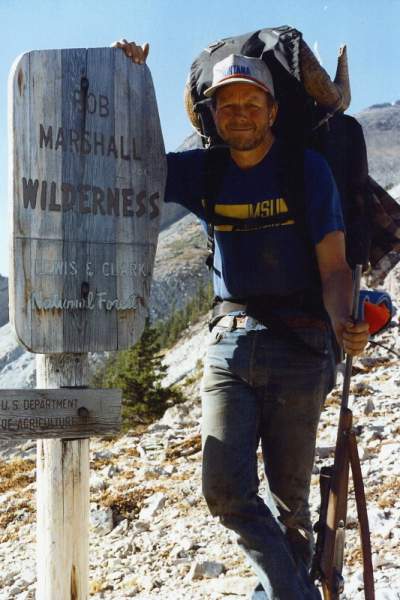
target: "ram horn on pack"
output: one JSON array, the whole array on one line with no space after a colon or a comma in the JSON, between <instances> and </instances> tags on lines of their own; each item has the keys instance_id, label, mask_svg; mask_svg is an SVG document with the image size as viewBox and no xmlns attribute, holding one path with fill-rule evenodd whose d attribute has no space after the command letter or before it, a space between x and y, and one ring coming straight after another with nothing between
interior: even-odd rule
<instances>
[{"instance_id":1,"label":"ram horn on pack","mask_svg":"<svg viewBox=\"0 0 400 600\"><path fill-rule=\"evenodd\" d=\"M350 104L351 99L347 53L346 46L342 46L339 51L338 61L336 75L333 82L328 74L320 64L308 45L302 40L300 46L300 59L301 75L304 86L308 94L322 107L332 112L340 111L344 112Z\"/></svg>"}]
</instances>

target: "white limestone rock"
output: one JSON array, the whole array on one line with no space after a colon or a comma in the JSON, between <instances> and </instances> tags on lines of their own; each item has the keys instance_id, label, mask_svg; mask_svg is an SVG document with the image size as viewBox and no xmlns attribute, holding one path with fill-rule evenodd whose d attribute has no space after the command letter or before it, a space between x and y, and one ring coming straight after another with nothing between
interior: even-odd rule
<instances>
[{"instance_id":1,"label":"white limestone rock","mask_svg":"<svg viewBox=\"0 0 400 600\"><path fill-rule=\"evenodd\" d=\"M154 518L159 511L164 507L167 497L162 493L160 492L155 494L146 500L146 506L140 511L139 518L140 520L149 521Z\"/></svg>"},{"instance_id":2,"label":"white limestone rock","mask_svg":"<svg viewBox=\"0 0 400 600\"><path fill-rule=\"evenodd\" d=\"M90 524L92 529L96 534L101 535L106 535L113 530L113 513L111 508L107 507L108 508L100 508L91 511L90 516Z\"/></svg>"},{"instance_id":3,"label":"white limestone rock","mask_svg":"<svg viewBox=\"0 0 400 600\"><path fill-rule=\"evenodd\" d=\"M194 562L189 573L188 578L189 580L193 580L205 578L217 578L226 571L225 566L221 563L214 561L206 561L202 562Z\"/></svg>"},{"instance_id":4,"label":"white limestone rock","mask_svg":"<svg viewBox=\"0 0 400 600\"><path fill-rule=\"evenodd\" d=\"M107 488L107 484L105 480L105 479L100 476L95 472L92 472L90 476L90 489L93 491L101 491L106 489Z\"/></svg>"}]
</instances>

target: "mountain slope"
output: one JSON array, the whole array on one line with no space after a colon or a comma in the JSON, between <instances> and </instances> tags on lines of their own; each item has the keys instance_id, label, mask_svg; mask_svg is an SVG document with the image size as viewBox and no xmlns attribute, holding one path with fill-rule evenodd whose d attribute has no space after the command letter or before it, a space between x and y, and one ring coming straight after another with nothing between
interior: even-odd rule
<instances>
[{"instance_id":1,"label":"mountain slope","mask_svg":"<svg viewBox=\"0 0 400 600\"><path fill-rule=\"evenodd\" d=\"M8 307L9 303L8 288L8 279L0 274L0 327L7 323L9 319L9 312Z\"/></svg>"},{"instance_id":2,"label":"mountain slope","mask_svg":"<svg viewBox=\"0 0 400 600\"><path fill-rule=\"evenodd\" d=\"M386 104L370 107L355 115L362 125L366 141L368 152L369 167L371 175L384 187L391 187L400 183L400 100L393 104Z\"/></svg>"},{"instance_id":3,"label":"mountain slope","mask_svg":"<svg viewBox=\"0 0 400 600\"><path fill-rule=\"evenodd\" d=\"M205 264L207 254L205 233L195 216L191 214L187 215L160 233L155 264L151 291L150 312L152 320L163 319L170 315L175 310L184 307L196 293L200 287L209 281L209 272Z\"/></svg>"}]
</instances>

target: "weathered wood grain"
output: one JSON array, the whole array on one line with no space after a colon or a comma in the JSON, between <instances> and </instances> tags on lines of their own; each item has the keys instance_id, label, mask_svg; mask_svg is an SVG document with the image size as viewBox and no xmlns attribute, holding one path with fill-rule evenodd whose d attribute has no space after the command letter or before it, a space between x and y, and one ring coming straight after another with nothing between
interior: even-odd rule
<instances>
[{"instance_id":1,"label":"weathered wood grain","mask_svg":"<svg viewBox=\"0 0 400 600\"><path fill-rule=\"evenodd\" d=\"M11 199L13 203L13 235L11 291L11 318L21 342L31 351L40 353L85 352L124 349L134 344L143 329L148 303L166 174L166 161L155 96L150 73L146 65L134 65L116 48L33 51L22 56L15 64L10 79Z\"/></svg>"},{"instance_id":2,"label":"weathered wood grain","mask_svg":"<svg viewBox=\"0 0 400 600\"><path fill-rule=\"evenodd\" d=\"M37 439L44 438L74 438L117 434L120 430L121 424L121 391L106 389L52 389L30 390L0 390L0 439L15 438Z\"/></svg>"},{"instance_id":3,"label":"weathered wood grain","mask_svg":"<svg viewBox=\"0 0 400 600\"><path fill-rule=\"evenodd\" d=\"M36 596L37 600L87 600L89 593L88 587L89 557L89 438L69 441L56 439L37 441L37 540L36 553L37 583ZM41 388L51 389L66 386L85 386L88 382L88 355L65 355L38 355L37 360L37 385Z\"/></svg>"},{"instance_id":4,"label":"weathered wood grain","mask_svg":"<svg viewBox=\"0 0 400 600\"><path fill-rule=\"evenodd\" d=\"M37 577L36 600L87 600L89 596L89 535L89 439L84 439L71 442L59 440L38 441L37 458L37 532L36 559Z\"/></svg>"}]
</instances>

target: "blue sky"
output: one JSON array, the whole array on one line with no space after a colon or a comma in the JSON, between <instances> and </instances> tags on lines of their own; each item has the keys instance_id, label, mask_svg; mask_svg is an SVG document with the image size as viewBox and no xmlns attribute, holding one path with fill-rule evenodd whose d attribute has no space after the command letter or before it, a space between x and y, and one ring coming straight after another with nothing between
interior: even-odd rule
<instances>
[{"instance_id":1,"label":"blue sky","mask_svg":"<svg viewBox=\"0 0 400 600\"><path fill-rule=\"evenodd\" d=\"M219 38L267 27L289 24L302 31L305 39L312 48L316 44L325 68L334 75L338 47L345 41L348 46L353 101L349 111L353 114L374 103L400 99L400 52L399 43L400 0L263 0L142 0L17 0L0 0L0 28L2 43L0 62L0 196L4 217L0 223L0 273L8 274L8 237L7 158L7 77L12 62L20 53L35 49L108 46L114 40L124 37L137 41L149 41L151 45L148 63L154 79L166 149L173 150L191 130L184 111L182 99L185 80L192 60L208 43Z\"/></svg>"}]
</instances>

